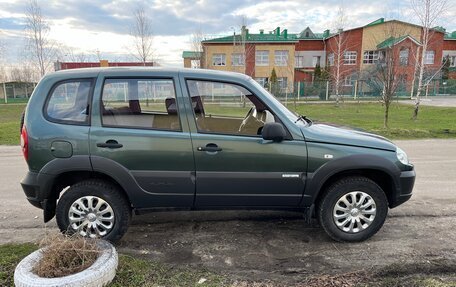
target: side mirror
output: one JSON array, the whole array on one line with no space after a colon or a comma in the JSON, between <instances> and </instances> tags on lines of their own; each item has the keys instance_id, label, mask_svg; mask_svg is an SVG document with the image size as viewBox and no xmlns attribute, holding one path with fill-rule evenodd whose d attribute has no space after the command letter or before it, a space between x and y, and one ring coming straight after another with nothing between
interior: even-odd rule
<instances>
[{"instance_id":1,"label":"side mirror","mask_svg":"<svg viewBox=\"0 0 456 287\"><path fill-rule=\"evenodd\" d=\"M275 142L280 142L284 140L284 139L287 135L286 131L284 127L281 123L277 123L274 122L270 123L266 123L263 128L262 131L262 138L265 140L271 140Z\"/></svg>"}]
</instances>

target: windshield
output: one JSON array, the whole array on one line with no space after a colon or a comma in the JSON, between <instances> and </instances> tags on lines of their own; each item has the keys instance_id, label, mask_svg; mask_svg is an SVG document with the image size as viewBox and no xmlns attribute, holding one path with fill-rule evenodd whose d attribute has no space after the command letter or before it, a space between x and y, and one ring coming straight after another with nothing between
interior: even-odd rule
<instances>
[{"instance_id":1,"label":"windshield","mask_svg":"<svg viewBox=\"0 0 456 287\"><path fill-rule=\"evenodd\" d=\"M261 85L258 82L251 78L250 81L255 87L264 92L270 96L269 99L274 102L275 106L291 121L296 123L300 123L306 125L305 121L297 121L299 117L299 115L294 112L290 110L285 106L274 96Z\"/></svg>"}]
</instances>

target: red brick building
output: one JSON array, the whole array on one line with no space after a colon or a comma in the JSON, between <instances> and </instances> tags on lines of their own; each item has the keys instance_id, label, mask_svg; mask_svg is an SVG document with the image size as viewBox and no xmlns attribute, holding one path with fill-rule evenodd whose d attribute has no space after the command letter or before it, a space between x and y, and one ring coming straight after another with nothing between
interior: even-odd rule
<instances>
[{"instance_id":1,"label":"red brick building","mask_svg":"<svg viewBox=\"0 0 456 287\"><path fill-rule=\"evenodd\" d=\"M153 66L157 66L157 63L153 62L148 62L144 63L140 62L109 62L106 60L100 60L100 62L61 62L59 61L54 63L54 67L55 71L62 70L71 69L84 68L107 67L117 67L138 66L146 66L150 67Z\"/></svg>"},{"instance_id":2,"label":"red brick building","mask_svg":"<svg viewBox=\"0 0 456 287\"><path fill-rule=\"evenodd\" d=\"M401 65L398 69L407 85L407 90L412 89L411 84L416 68L417 50L422 47L423 28L417 25L396 20L385 21L383 17L364 26L347 30L335 31L326 30L322 33L315 33L308 27L298 34L290 34L286 29L282 30L278 27L273 31L267 33L260 29L260 34L251 34L243 27L242 34L209 39L202 41L203 51L201 58L201 67L205 68L240 72L251 76L261 83L266 84L273 68L285 87L292 87L294 82L313 82L316 65L328 70L332 78L339 73L343 86L350 90L361 74L371 69L381 60L382 54L390 45L394 46L394 54L401 61ZM450 78L456 79L456 32L448 33L441 27L437 27L431 30L431 37L426 53L425 67L428 74L441 69L443 58L448 55L450 62Z\"/></svg>"}]
</instances>

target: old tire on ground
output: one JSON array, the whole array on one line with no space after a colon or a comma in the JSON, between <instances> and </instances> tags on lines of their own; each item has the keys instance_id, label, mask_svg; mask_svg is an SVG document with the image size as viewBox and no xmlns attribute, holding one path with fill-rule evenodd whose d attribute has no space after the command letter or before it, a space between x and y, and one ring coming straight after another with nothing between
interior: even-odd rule
<instances>
[{"instance_id":1,"label":"old tire on ground","mask_svg":"<svg viewBox=\"0 0 456 287\"><path fill-rule=\"evenodd\" d=\"M58 226L62 232L77 233L85 237L100 238L113 242L117 241L126 233L131 217L131 210L129 202L121 190L116 186L106 181L95 179L80 182L73 185L60 197L56 210L56 218Z\"/></svg>"},{"instance_id":2,"label":"old tire on ground","mask_svg":"<svg viewBox=\"0 0 456 287\"><path fill-rule=\"evenodd\" d=\"M118 255L116 249L108 242L100 240L99 245L101 252L96 261L88 268L81 272L72 275L56 278L43 278L38 276L32 272L33 267L40 260L42 255L40 249L34 252L22 260L16 267L14 275L14 282L16 287L45 287L66 286L70 287L83 286L105 286L113 280L115 276L118 263Z\"/></svg>"},{"instance_id":3,"label":"old tire on ground","mask_svg":"<svg viewBox=\"0 0 456 287\"><path fill-rule=\"evenodd\" d=\"M346 177L336 182L326 189L317 206L317 215L321 225L328 235L336 241L345 242L354 242L366 240L374 235L382 226L386 218L388 211L388 202L385 193L376 183L369 179L364 177Z\"/></svg>"}]
</instances>

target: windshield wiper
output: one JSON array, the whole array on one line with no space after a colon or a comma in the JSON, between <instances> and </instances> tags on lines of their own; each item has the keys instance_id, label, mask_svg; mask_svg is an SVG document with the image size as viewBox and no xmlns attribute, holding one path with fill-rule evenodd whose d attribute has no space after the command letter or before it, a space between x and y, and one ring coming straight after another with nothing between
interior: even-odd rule
<instances>
[{"instance_id":1,"label":"windshield wiper","mask_svg":"<svg viewBox=\"0 0 456 287\"><path fill-rule=\"evenodd\" d=\"M308 117L304 115L300 115L294 123L296 123L301 120L302 121L303 121L309 124L309 125L312 124L312 120L308 118Z\"/></svg>"}]
</instances>

